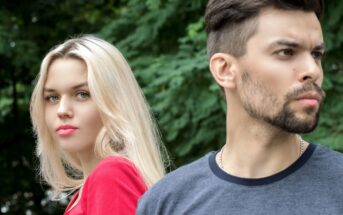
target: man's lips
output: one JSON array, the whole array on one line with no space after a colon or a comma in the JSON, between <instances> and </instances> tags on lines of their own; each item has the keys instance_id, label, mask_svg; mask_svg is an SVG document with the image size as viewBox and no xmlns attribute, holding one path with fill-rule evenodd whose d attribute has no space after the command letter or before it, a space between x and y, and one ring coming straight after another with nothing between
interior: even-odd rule
<instances>
[{"instance_id":1,"label":"man's lips","mask_svg":"<svg viewBox=\"0 0 343 215\"><path fill-rule=\"evenodd\" d=\"M313 106L318 106L322 99L320 95L316 93L307 93L305 94L304 94L296 98L296 100L306 105Z\"/></svg>"},{"instance_id":2,"label":"man's lips","mask_svg":"<svg viewBox=\"0 0 343 215\"><path fill-rule=\"evenodd\" d=\"M61 136L69 136L73 134L78 128L74 126L70 125L63 125L59 126L56 130L56 133Z\"/></svg>"}]
</instances>

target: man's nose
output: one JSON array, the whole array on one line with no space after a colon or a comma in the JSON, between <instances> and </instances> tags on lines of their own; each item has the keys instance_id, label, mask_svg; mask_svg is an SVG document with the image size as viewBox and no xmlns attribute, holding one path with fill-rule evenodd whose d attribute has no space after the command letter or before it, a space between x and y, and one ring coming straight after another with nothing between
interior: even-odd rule
<instances>
[{"instance_id":1,"label":"man's nose","mask_svg":"<svg viewBox=\"0 0 343 215\"><path fill-rule=\"evenodd\" d=\"M301 59L300 66L301 64L300 70L300 74L299 81L302 82L316 82L321 78L322 78L323 73L321 64L320 60L315 59L311 54L308 54Z\"/></svg>"}]
</instances>

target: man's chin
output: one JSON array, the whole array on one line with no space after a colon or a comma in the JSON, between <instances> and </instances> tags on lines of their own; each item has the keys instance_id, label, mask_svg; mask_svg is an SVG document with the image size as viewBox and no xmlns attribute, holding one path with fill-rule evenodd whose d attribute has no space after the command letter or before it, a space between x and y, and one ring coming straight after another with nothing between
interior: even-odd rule
<instances>
[{"instance_id":1,"label":"man's chin","mask_svg":"<svg viewBox=\"0 0 343 215\"><path fill-rule=\"evenodd\" d=\"M313 131L317 126L319 119L319 112L311 112L309 115L308 113L296 114L294 112L288 111L284 111L276 117L271 119L270 117L267 121L276 127L278 127L283 130L292 133L309 133Z\"/></svg>"},{"instance_id":2,"label":"man's chin","mask_svg":"<svg viewBox=\"0 0 343 215\"><path fill-rule=\"evenodd\" d=\"M293 133L309 133L315 130L318 124L319 116L318 114L314 115L316 116L308 117L308 119L292 119L290 123L289 122L285 128L285 130L286 130Z\"/></svg>"}]
</instances>

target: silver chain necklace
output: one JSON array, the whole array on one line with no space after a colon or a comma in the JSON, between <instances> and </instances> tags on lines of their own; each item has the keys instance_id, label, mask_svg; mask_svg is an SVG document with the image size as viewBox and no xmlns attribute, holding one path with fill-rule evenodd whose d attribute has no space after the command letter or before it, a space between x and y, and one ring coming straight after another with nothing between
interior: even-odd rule
<instances>
[{"instance_id":1,"label":"silver chain necklace","mask_svg":"<svg viewBox=\"0 0 343 215\"><path fill-rule=\"evenodd\" d=\"M304 140L299 136L298 135L299 143L299 153L298 158L303 154L304 150ZM223 163L222 160L223 152L225 145L221 148L220 152L218 162L220 168L223 169L224 169Z\"/></svg>"}]
</instances>

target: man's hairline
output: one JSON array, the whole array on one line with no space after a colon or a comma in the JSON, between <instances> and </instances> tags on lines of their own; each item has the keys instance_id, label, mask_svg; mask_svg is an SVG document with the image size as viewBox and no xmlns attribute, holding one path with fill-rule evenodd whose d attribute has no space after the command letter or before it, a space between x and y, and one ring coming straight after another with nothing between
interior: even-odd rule
<instances>
[{"instance_id":1,"label":"man's hairline","mask_svg":"<svg viewBox=\"0 0 343 215\"><path fill-rule=\"evenodd\" d=\"M258 31L260 24L260 20L259 22L262 13L267 10L270 9L281 11L301 11L307 13L312 13L315 15L319 22L320 22L320 20L315 11L307 11L299 9L292 9L286 10L288 9L283 9L272 6L265 6L267 7L262 7L257 13L256 15L245 20L241 23L239 24L244 24L242 23L246 22L244 25L246 26L254 24L256 24L252 30L250 31L248 36L246 40L245 41L244 48L244 52L240 55L234 55L231 51L231 53L228 51L225 52L221 51L213 53L212 55L208 57L209 62L213 56L218 53L228 54L228 55L232 56L237 59L239 59L244 56L247 52L247 46L249 41L252 37L258 33ZM208 33L208 38L211 36L209 35L215 31L212 31ZM222 27L225 27L225 23L224 26Z\"/></svg>"},{"instance_id":2,"label":"man's hairline","mask_svg":"<svg viewBox=\"0 0 343 215\"><path fill-rule=\"evenodd\" d=\"M246 54L247 50L246 51L248 42L253 36L257 34L259 25L259 20L258 22L259 16L260 11L256 16L252 17L249 18L243 21L240 25L244 25L244 28L248 28L246 27L249 26L253 25L253 28L251 28L248 30L245 31L248 32L248 35L245 41L244 46L244 50L242 54L238 55L233 54L233 52L231 51L219 51L214 53L210 56L208 57L209 61L215 54L220 53L229 54L227 55L233 56L233 57L238 59L242 57ZM222 34L226 34L225 30L223 30ZM210 37L210 34L214 32L212 31L213 32L209 32L208 37Z\"/></svg>"}]
</instances>

